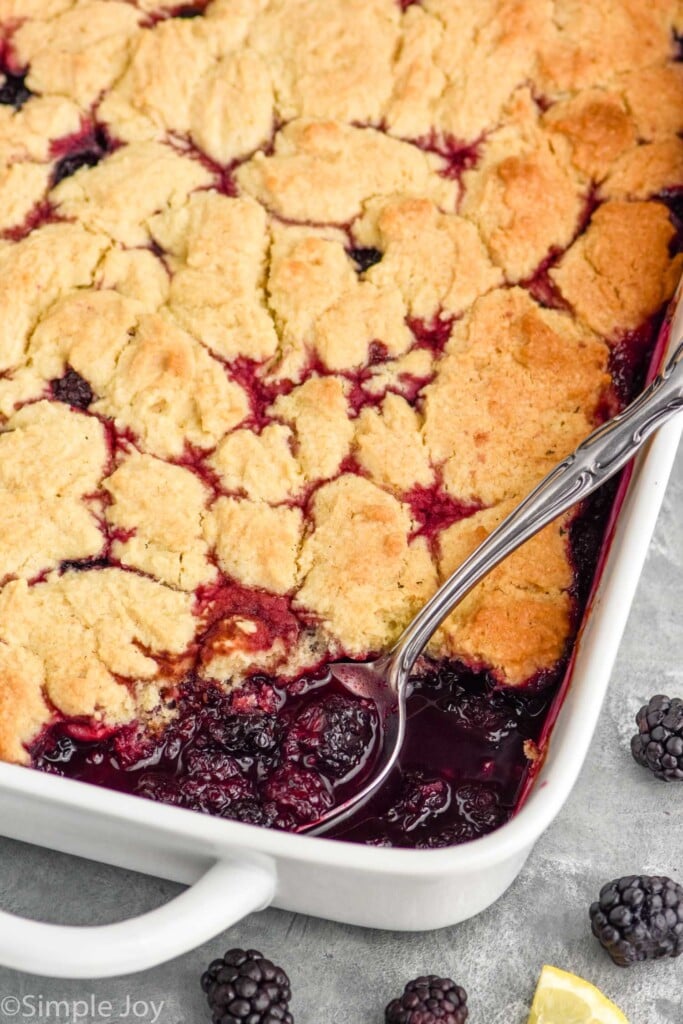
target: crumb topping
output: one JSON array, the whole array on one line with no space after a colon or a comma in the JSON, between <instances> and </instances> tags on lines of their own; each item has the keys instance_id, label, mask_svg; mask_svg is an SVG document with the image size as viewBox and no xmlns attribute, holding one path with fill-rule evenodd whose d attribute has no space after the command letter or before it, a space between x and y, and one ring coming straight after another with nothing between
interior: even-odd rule
<instances>
[{"instance_id":1,"label":"crumb topping","mask_svg":"<svg viewBox=\"0 0 683 1024\"><path fill-rule=\"evenodd\" d=\"M266 155L260 151L237 170L236 179L239 187L262 203L272 213L294 222L345 225L360 214L363 202L376 196L400 192L432 199L452 213L457 199L457 185L440 175L444 163L439 157L391 137L371 127L358 127L333 121L298 119L288 123L276 135L273 155Z\"/></svg>"},{"instance_id":2,"label":"crumb topping","mask_svg":"<svg viewBox=\"0 0 683 1024\"><path fill-rule=\"evenodd\" d=\"M583 437L614 398L610 353L661 311L681 274L679 193L683 187L683 67L678 39L683 26L677 0L482 0L328 0L209 0L188 12L174 0L0 0L0 758L26 762L26 745L57 716L91 720L103 729L134 720L163 720L179 680L192 673L232 690L257 670L287 678L329 656L365 656L387 648L434 590L530 487ZM543 531L480 584L433 638L429 654L485 666L503 684L520 685L564 657L576 624L567 518Z\"/></svg>"},{"instance_id":3,"label":"crumb topping","mask_svg":"<svg viewBox=\"0 0 683 1024\"><path fill-rule=\"evenodd\" d=\"M568 632L571 613L571 603L568 592L572 582L572 573L566 557L566 518L547 527L490 573L475 590L454 611L432 642L437 654L445 643L454 656L475 662L482 658L499 669L503 667L510 682L519 683L555 661L562 655ZM440 535L439 579L443 582L514 507L514 503L502 502L450 526Z\"/></svg>"},{"instance_id":4,"label":"crumb topping","mask_svg":"<svg viewBox=\"0 0 683 1024\"><path fill-rule=\"evenodd\" d=\"M508 498L521 497L557 462L567 455L592 428L597 394L608 384L606 344L564 312L541 309L523 289L499 289L478 300L467 314L455 324L433 382L424 389L424 436L433 462L441 467L445 489L460 500L491 505Z\"/></svg>"},{"instance_id":5,"label":"crumb topping","mask_svg":"<svg viewBox=\"0 0 683 1024\"><path fill-rule=\"evenodd\" d=\"M112 501L105 511L106 520L114 529L115 537L110 554L124 566L135 568L175 588L191 591L215 578L216 570L208 558L208 548L202 535L202 525L211 492L190 470L138 452L132 448L112 474L102 482Z\"/></svg>"},{"instance_id":6,"label":"crumb topping","mask_svg":"<svg viewBox=\"0 0 683 1024\"><path fill-rule=\"evenodd\" d=\"M406 623L435 589L436 574L427 546L420 540L410 543L411 518L409 507L364 478L353 474L345 474L317 490L313 503L313 528L303 545L300 558L303 581L296 598L297 605L311 611L328 623L331 633L343 648L355 654L384 648L397 638L402 623Z\"/></svg>"},{"instance_id":7,"label":"crumb topping","mask_svg":"<svg viewBox=\"0 0 683 1024\"><path fill-rule=\"evenodd\" d=\"M672 258L670 248L676 232L666 206L656 202L607 201L596 210L586 231L563 256L556 269L550 271L551 276L580 319L591 328L609 339L614 340L622 333L636 328L654 314L672 293L683 265L683 256L679 254Z\"/></svg>"}]
</instances>

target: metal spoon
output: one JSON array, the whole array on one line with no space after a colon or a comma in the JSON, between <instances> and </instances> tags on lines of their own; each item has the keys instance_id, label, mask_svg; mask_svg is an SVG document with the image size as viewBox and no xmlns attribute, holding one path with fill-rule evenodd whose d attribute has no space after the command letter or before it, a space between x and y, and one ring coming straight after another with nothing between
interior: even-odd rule
<instances>
[{"instance_id":1,"label":"metal spoon","mask_svg":"<svg viewBox=\"0 0 683 1024\"><path fill-rule=\"evenodd\" d=\"M406 728L406 705L411 669L432 635L454 608L494 567L550 522L597 489L621 469L653 433L683 409L683 344L682 340L663 371L625 410L596 429L568 456L551 471L462 564L441 587L407 627L392 650L372 662L340 662L330 666L329 675L354 694L375 701L382 725L381 744L372 779L354 795L313 822L301 826L297 832L320 835L347 819L361 808L381 787L396 764L403 744Z\"/></svg>"}]
</instances>

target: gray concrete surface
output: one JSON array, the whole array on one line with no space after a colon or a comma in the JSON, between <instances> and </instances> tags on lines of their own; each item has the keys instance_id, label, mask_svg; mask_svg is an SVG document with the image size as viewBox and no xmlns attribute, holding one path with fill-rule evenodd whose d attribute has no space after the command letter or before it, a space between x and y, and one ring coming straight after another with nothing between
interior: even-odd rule
<instances>
[{"instance_id":1,"label":"gray concrete surface","mask_svg":"<svg viewBox=\"0 0 683 1024\"><path fill-rule=\"evenodd\" d=\"M365 931L277 911L255 915L193 953L162 967L131 977L93 982L48 980L0 969L0 1022L115 1021L172 1024L199 1024L210 1019L197 980L206 963L232 944L260 947L289 971L294 986L293 1010L297 1024L383 1024L383 1006L405 981L423 971L452 974L470 992L471 1024L524 1024L538 971L546 961L589 978L619 1003L633 1024L683 1024L683 959L622 970L615 968L590 935L586 909L603 882L625 873L666 873L683 881L683 786L660 784L632 762L628 749L633 716L643 700L657 691L683 695L683 454L681 450L623 643L591 753L569 802L536 848L520 878L497 904L472 921L433 933L406 935ZM177 893L178 886L0 839L0 907L63 923L103 923L147 910ZM81 1000L109 1000L106 1013L86 1011ZM75 1014L47 1004L47 999L72 1002ZM31 997L20 1014L10 997Z\"/></svg>"}]
</instances>

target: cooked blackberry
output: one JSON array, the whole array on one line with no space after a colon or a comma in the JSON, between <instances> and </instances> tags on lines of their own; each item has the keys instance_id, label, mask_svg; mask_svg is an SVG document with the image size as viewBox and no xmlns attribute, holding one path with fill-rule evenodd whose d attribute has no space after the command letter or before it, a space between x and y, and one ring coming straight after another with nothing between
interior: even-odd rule
<instances>
[{"instance_id":1,"label":"cooked blackberry","mask_svg":"<svg viewBox=\"0 0 683 1024\"><path fill-rule=\"evenodd\" d=\"M306 766L317 768L330 777L341 779L355 771L362 765L370 750L375 736L375 717L372 708L367 703L341 695L335 694L325 700L315 701L308 705L296 718L286 740L285 747L286 753L293 759L301 759Z\"/></svg>"},{"instance_id":2,"label":"cooked blackberry","mask_svg":"<svg viewBox=\"0 0 683 1024\"><path fill-rule=\"evenodd\" d=\"M358 272L363 273L381 261L383 254L375 248L368 247L366 248L355 248L350 250L350 254L351 258L357 266Z\"/></svg>"},{"instance_id":3,"label":"cooked blackberry","mask_svg":"<svg viewBox=\"0 0 683 1024\"><path fill-rule=\"evenodd\" d=\"M287 765L280 768L271 775L264 787L263 794L268 802L272 802L280 812L288 816L293 815L296 822L301 823L317 820L333 806L334 798L330 784L321 774L310 770Z\"/></svg>"},{"instance_id":4,"label":"cooked blackberry","mask_svg":"<svg viewBox=\"0 0 683 1024\"><path fill-rule=\"evenodd\" d=\"M101 558L96 558L76 560L65 560L59 565L62 572L72 571L83 572L106 568L110 565L109 560L105 557Z\"/></svg>"},{"instance_id":5,"label":"cooked blackberry","mask_svg":"<svg viewBox=\"0 0 683 1024\"><path fill-rule=\"evenodd\" d=\"M201 978L201 986L207 997L214 1024L293 1024L293 1018L288 1008L291 995L290 983L287 974L256 950L230 949L223 957L212 962Z\"/></svg>"},{"instance_id":6,"label":"cooked blackberry","mask_svg":"<svg viewBox=\"0 0 683 1024\"><path fill-rule=\"evenodd\" d=\"M272 754L278 747L281 730L281 724L275 715L257 711L252 713L228 715L221 720L211 721L207 729L213 740L235 756L257 757Z\"/></svg>"},{"instance_id":7,"label":"cooked blackberry","mask_svg":"<svg viewBox=\"0 0 683 1024\"><path fill-rule=\"evenodd\" d=\"M233 820L247 824L256 825L267 827L271 826L271 818L264 807L255 800L246 799L232 803L229 807L225 816Z\"/></svg>"},{"instance_id":8,"label":"cooked blackberry","mask_svg":"<svg viewBox=\"0 0 683 1024\"><path fill-rule=\"evenodd\" d=\"M656 777L665 781L683 780L683 700L662 695L655 695L639 711L636 717L639 732L631 738L631 749L634 759L643 766L649 768Z\"/></svg>"},{"instance_id":9,"label":"cooked blackberry","mask_svg":"<svg viewBox=\"0 0 683 1024\"><path fill-rule=\"evenodd\" d=\"M393 824L398 824L402 831L410 832L430 821L447 810L452 800L452 792L450 784L446 779L428 773L420 768L404 772L398 798L387 813L387 820Z\"/></svg>"},{"instance_id":10,"label":"cooked blackberry","mask_svg":"<svg viewBox=\"0 0 683 1024\"><path fill-rule=\"evenodd\" d=\"M385 1024L464 1024L468 1016L466 991L450 979L444 979L434 975L430 975L417 978L406 985L402 996L389 1003L385 1012Z\"/></svg>"},{"instance_id":11,"label":"cooked blackberry","mask_svg":"<svg viewBox=\"0 0 683 1024\"><path fill-rule=\"evenodd\" d=\"M497 745L518 728L518 720L514 712L505 702L504 698L495 693L469 693L463 690L454 697L450 696L442 700L441 706L467 729L480 731L490 743Z\"/></svg>"},{"instance_id":12,"label":"cooked blackberry","mask_svg":"<svg viewBox=\"0 0 683 1024\"><path fill-rule=\"evenodd\" d=\"M683 887L667 876L627 876L608 883L600 891L599 900L592 904L589 911L593 933L617 965L627 967L637 962L679 956L683 951Z\"/></svg>"},{"instance_id":13,"label":"cooked blackberry","mask_svg":"<svg viewBox=\"0 0 683 1024\"><path fill-rule=\"evenodd\" d=\"M151 772L141 776L138 781L135 792L151 800L174 806L183 806L183 796L177 783L170 777Z\"/></svg>"},{"instance_id":14,"label":"cooked blackberry","mask_svg":"<svg viewBox=\"0 0 683 1024\"><path fill-rule=\"evenodd\" d=\"M0 104L3 105L11 106L18 110L30 99L33 94L25 84L26 74L16 75L5 72L3 82L0 86Z\"/></svg>"},{"instance_id":15,"label":"cooked blackberry","mask_svg":"<svg viewBox=\"0 0 683 1024\"><path fill-rule=\"evenodd\" d=\"M65 152L61 145L57 148L63 154L55 164L52 175L52 183L53 187L74 174L83 167L94 167L109 153L115 148L105 129L101 126L94 124L87 133L82 133L78 139L72 137Z\"/></svg>"},{"instance_id":16,"label":"cooked blackberry","mask_svg":"<svg viewBox=\"0 0 683 1024\"><path fill-rule=\"evenodd\" d=\"M67 155L60 159L55 166L52 178L52 183L54 187L60 182L74 174L84 166L91 167L95 166L101 159L103 154L99 151L90 149Z\"/></svg>"},{"instance_id":17,"label":"cooked blackberry","mask_svg":"<svg viewBox=\"0 0 683 1024\"><path fill-rule=\"evenodd\" d=\"M63 402L77 408L85 409L92 403L94 396L92 389L87 380L69 366L61 378L54 379L49 383L53 397L58 401Z\"/></svg>"},{"instance_id":18,"label":"cooked blackberry","mask_svg":"<svg viewBox=\"0 0 683 1024\"><path fill-rule=\"evenodd\" d=\"M76 748L76 746L72 738L66 735L61 735L56 740L54 744L45 752L44 757L47 762L53 764L68 763Z\"/></svg>"}]
</instances>

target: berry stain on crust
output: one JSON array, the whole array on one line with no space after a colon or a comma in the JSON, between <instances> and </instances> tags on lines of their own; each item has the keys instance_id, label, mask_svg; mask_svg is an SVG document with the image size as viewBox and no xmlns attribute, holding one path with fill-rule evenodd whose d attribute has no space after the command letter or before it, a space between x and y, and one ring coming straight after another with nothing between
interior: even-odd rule
<instances>
[{"instance_id":1,"label":"berry stain on crust","mask_svg":"<svg viewBox=\"0 0 683 1024\"><path fill-rule=\"evenodd\" d=\"M450 338L453 322L453 317L437 315L428 321L416 318L408 318L408 324L416 340L416 348L421 349L427 349L433 352L435 356L441 356Z\"/></svg>"},{"instance_id":2,"label":"berry stain on crust","mask_svg":"<svg viewBox=\"0 0 683 1024\"><path fill-rule=\"evenodd\" d=\"M438 483L430 487L416 487L404 495L403 499L409 506L416 526L413 532L413 537L424 536L431 542L438 543L438 536L445 529L455 523L472 515L483 507L476 503L467 503L461 502L447 494Z\"/></svg>"},{"instance_id":3,"label":"berry stain on crust","mask_svg":"<svg viewBox=\"0 0 683 1024\"><path fill-rule=\"evenodd\" d=\"M288 393L293 388L293 382L286 380L272 381L262 379L262 364L244 357L240 357L227 365L230 377L243 388L249 398L251 412L247 421L252 426L260 428L269 424L273 420L267 411L279 395Z\"/></svg>"},{"instance_id":4,"label":"berry stain on crust","mask_svg":"<svg viewBox=\"0 0 683 1024\"><path fill-rule=\"evenodd\" d=\"M530 277L520 283L521 287L525 288L540 305L548 309L567 310L570 308L558 288L548 273L557 263L563 254L563 250L553 249Z\"/></svg>"},{"instance_id":5,"label":"berry stain on crust","mask_svg":"<svg viewBox=\"0 0 683 1024\"><path fill-rule=\"evenodd\" d=\"M52 204L47 200L40 201L31 209L22 223L2 232L2 237L10 241L17 242L25 238L33 231L48 224L59 222L59 219Z\"/></svg>"},{"instance_id":6,"label":"berry stain on crust","mask_svg":"<svg viewBox=\"0 0 683 1024\"><path fill-rule=\"evenodd\" d=\"M459 181L464 173L475 168L479 162L483 137L470 143L459 140L449 135L444 135L433 130L429 135L422 136L412 141L420 148L428 152L435 153L444 159L445 165L440 172L443 177L454 180Z\"/></svg>"}]
</instances>

